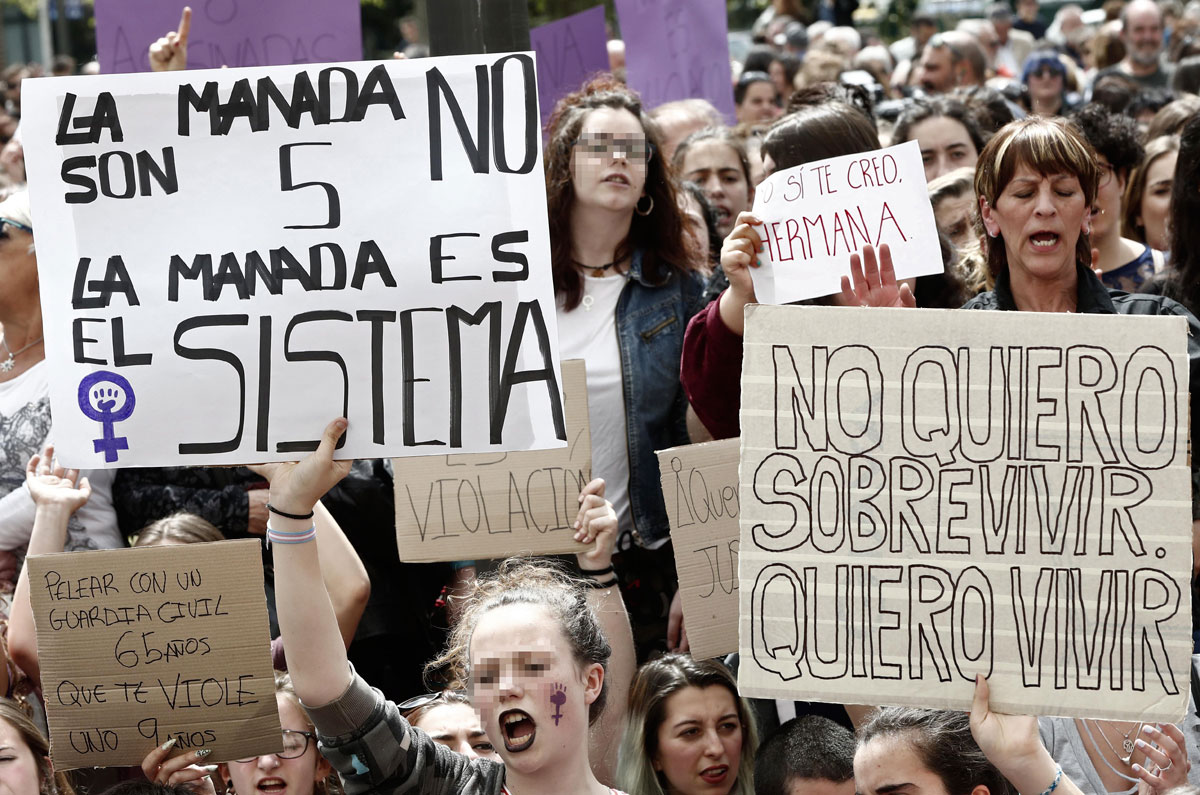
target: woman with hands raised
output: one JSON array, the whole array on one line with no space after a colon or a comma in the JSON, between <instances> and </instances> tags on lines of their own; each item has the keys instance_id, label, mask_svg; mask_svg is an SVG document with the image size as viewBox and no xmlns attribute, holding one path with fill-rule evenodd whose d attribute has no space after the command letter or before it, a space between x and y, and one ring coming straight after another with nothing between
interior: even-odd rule
<instances>
[{"instance_id":1,"label":"woman with hands raised","mask_svg":"<svg viewBox=\"0 0 1200 795\"><path fill-rule=\"evenodd\" d=\"M307 517L323 494L348 472L348 462L334 462L332 453L348 423L342 418L328 424L317 449L301 462L266 466L274 514L267 535L274 545L278 618L288 644L290 669L296 690L315 725L325 754L340 772L347 792L506 793L509 786L521 795L568 792L612 795L591 771L589 729L603 714L611 653L608 637L632 650L627 622L622 632L604 631L624 616L614 576L604 570L617 524L611 507L602 504L602 482L594 481L584 493L576 525L580 540L593 538L598 547L580 557L581 567L594 572L591 588L546 565L508 561L493 578L481 578L466 604L443 662L464 682L504 763L458 755L409 725L393 704L353 673L339 640Z\"/></svg>"}]
</instances>

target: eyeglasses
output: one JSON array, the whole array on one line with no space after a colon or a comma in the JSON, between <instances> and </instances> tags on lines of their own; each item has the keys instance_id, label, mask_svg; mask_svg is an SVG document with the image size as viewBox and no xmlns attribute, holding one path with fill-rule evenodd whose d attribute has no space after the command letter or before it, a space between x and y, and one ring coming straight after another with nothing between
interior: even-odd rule
<instances>
[{"instance_id":1,"label":"eyeglasses","mask_svg":"<svg viewBox=\"0 0 1200 795\"><path fill-rule=\"evenodd\" d=\"M290 730L282 730L282 751L273 754L280 759L294 759L303 756L308 749L310 740L316 737L315 733L306 731ZM255 757L235 760L238 762L245 763L251 762L260 757Z\"/></svg>"},{"instance_id":2,"label":"eyeglasses","mask_svg":"<svg viewBox=\"0 0 1200 795\"><path fill-rule=\"evenodd\" d=\"M604 133L589 133L580 136L573 145L581 147L586 154L607 158L621 158L637 163L646 163L652 158L654 150L652 145L644 138L633 136L621 136Z\"/></svg>"},{"instance_id":3,"label":"eyeglasses","mask_svg":"<svg viewBox=\"0 0 1200 795\"><path fill-rule=\"evenodd\" d=\"M1057 69L1049 65L1044 65L1030 72L1031 77L1036 77L1040 79L1044 79L1056 77L1061 77L1065 74L1061 69Z\"/></svg>"},{"instance_id":4,"label":"eyeglasses","mask_svg":"<svg viewBox=\"0 0 1200 795\"><path fill-rule=\"evenodd\" d=\"M7 238L8 234L5 230L5 226L10 226L28 233L32 233L32 228L24 224L0 217L0 238Z\"/></svg>"}]
</instances>

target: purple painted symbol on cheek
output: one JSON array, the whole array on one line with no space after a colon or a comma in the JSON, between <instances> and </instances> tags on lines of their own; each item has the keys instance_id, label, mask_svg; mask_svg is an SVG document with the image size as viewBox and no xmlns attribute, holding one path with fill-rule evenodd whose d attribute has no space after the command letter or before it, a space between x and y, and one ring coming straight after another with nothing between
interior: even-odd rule
<instances>
[{"instance_id":1,"label":"purple painted symbol on cheek","mask_svg":"<svg viewBox=\"0 0 1200 795\"><path fill-rule=\"evenodd\" d=\"M551 716L554 720L557 727L562 716L561 707L567 702L567 696L565 686L559 683L555 683L553 691L549 699L551 703L555 705L556 712Z\"/></svg>"}]
</instances>

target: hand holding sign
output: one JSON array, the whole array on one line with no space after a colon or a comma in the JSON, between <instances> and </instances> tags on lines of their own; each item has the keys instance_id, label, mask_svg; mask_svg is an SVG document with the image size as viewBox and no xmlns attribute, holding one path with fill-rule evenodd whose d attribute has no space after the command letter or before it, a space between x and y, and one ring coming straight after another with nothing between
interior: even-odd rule
<instances>
[{"instance_id":1,"label":"hand holding sign","mask_svg":"<svg viewBox=\"0 0 1200 795\"><path fill-rule=\"evenodd\" d=\"M178 31L171 31L150 45L149 52L149 62L152 71L158 72L186 70L187 66L187 47L191 21L191 7L184 6L180 20Z\"/></svg>"},{"instance_id":2,"label":"hand holding sign","mask_svg":"<svg viewBox=\"0 0 1200 795\"><path fill-rule=\"evenodd\" d=\"M202 766L197 764L210 755L208 749L199 749L168 758L178 739L174 737L165 743L155 746L147 755L143 761L141 767L147 779L157 784L169 787L185 786L197 795L215 795L215 789L210 775L216 771L216 765Z\"/></svg>"},{"instance_id":3,"label":"hand holding sign","mask_svg":"<svg viewBox=\"0 0 1200 795\"><path fill-rule=\"evenodd\" d=\"M574 537L577 542L590 545L595 542L591 548L576 555L580 568L596 570L610 567L618 529L617 518L611 503L604 498L606 482L599 477L590 481L579 494L580 509L574 525L577 530Z\"/></svg>"},{"instance_id":4,"label":"hand holding sign","mask_svg":"<svg viewBox=\"0 0 1200 795\"><path fill-rule=\"evenodd\" d=\"M303 515L310 513L322 496L348 473L352 462L348 460L334 461L333 456L337 443L347 428L347 422L343 417L332 421L325 427L318 449L298 462L287 462L255 468L271 482L271 505L289 514Z\"/></svg>"},{"instance_id":5,"label":"hand holding sign","mask_svg":"<svg viewBox=\"0 0 1200 795\"><path fill-rule=\"evenodd\" d=\"M744 306L756 302L755 286L749 269L760 266L759 256L763 248L763 243L755 227L763 224L752 212L741 212L737 217L734 228L724 240L720 256L721 267L730 284L729 290L721 297L720 310L722 319L730 330L740 335L744 327Z\"/></svg>"}]
</instances>

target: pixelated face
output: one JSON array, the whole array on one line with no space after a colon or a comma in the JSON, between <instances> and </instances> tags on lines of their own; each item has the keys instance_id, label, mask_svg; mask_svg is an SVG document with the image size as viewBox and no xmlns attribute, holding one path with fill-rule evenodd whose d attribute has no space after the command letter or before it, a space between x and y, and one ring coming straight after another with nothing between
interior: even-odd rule
<instances>
[{"instance_id":1,"label":"pixelated face","mask_svg":"<svg viewBox=\"0 0 1200 795\"><path fill-rule=\"evenodd\" d=\"M949 795L940 777L922 764L907 739L902 736L878 736L859 747L854 756L855 789L861 795Z\"/></svg>"},{"instance_id":2,"label":"pixelated face","mask_svg":"<svg viewBox=\"0 0 1200 795\"><path fill-rule=\"evenodd\" d=\"M640 121L635 115L625 109L599 108L587 114L573 148L571 170L575 201L583 205L621 212L631 212L644 192L648 162L653 156Z\"/></svg>"},{"instance_id":3,"label":"pixelated face","mask_svg":"<svg viewBox=\"0 0 1200 795\"><path fill-rule=\"evenodd\" d=\"M578 666L558 623L546 608L527 603L494 608L481 616L472 635L470 648L472 701L479 710L483 726L509 770L528 774L563 759L564 755L586 751L588 728L588 705L598 697L602 675L600 665Z\"/></svg>"},{"instance_id":4,"label":"pixelated face","mask_svg":"<svg viewBox=\"0 0 1200 795\"><path fill-rule=\"evenodd\" d=\"M424 711L413 725L427 733L434 741L470 758L486 758L498 761L500 758L485 731L479 714L471 705L459 703L447 703Z\"/></svg>"},{"instance_id":5,"label":"pixelated face","mask_svg":"<svg viewBox=\"0 0 1200 795\"><path fill-rule=\"evenodd\" d=\"M743 729L733 696L726 687L719 685L704 687L686 687L669 696L664 705L664 718L658 729L658 751L653 761L654 768L666 779L668 795L727 795L737 782L743 743Z\"/></svg>"},{"instance_id":6,"label":"pixelated face","mask_svg":"<svg viewBox=\"0 0 1200 795\"><path fill-rule=\"evenodd\" d=\"M260 755L248 761L227 762L227 775L238 795L313 795L315 783L324 779L331 771L329 764L319 753L314 739L309 739L304 753L295 758L284 759L275 754ZM309 732L313 731L297 703L290 697L283 694L276 694L282 729L297 732ZM289 740L294 743L297 736L291 735Z\"/></svg>"},{"instance_id":7,"label":"pixelated face","mask_svg":"<svg viewBox=\"0 0 1200 795\"><path fill-rule=\"evenodd\" d=\"M1168 223L1173 180L1178 156L1178 152L1168 152L1153 161L1148 170L1144 189L1141 197L1138 222L1145 230L1147 244L1158 250L1169 250L1170 244Z\"/></svg>"},{"instance_id":8,"label":"pixelated face","mask_svg":"<svg viewBox=\"0 0 1200 795\"><path fill-rule=\"evenodd\" d=\"M718 140L704 140L689 146L683 158L681 171L684 178L701 186L718 211L717 228L722 237L728 236L739 213L751 209L753 198L753 188L749 185L738 154L730 145Z\"/></svg>"}]
</instances>

